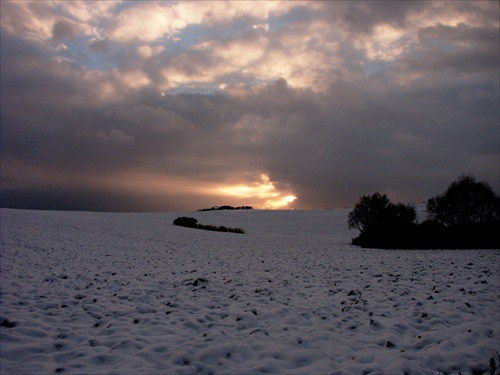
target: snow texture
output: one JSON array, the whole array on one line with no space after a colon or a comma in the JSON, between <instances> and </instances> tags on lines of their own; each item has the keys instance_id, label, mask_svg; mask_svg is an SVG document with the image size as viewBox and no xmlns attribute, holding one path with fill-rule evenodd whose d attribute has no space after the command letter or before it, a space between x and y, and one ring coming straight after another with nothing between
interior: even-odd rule
<instances>
[{"instance_id":1,"label":"snow texture","mask_svg":"<svg viewBox=\"0 0 500 375\"><path fill-rule=\"evenodd\" d=\"M104 213L37 211L1 209L0 374L395 374L490 374L490 357L498 363L500 348L500 250L419 250L413 251L361 249L350 245L351 238L358 234L347 229L347 209L314 211L217 211L186 213ZM219 233L174 226L172 221L179 216L193 216L201 223L243 228L247 234Z\"/></svg>"}]
</instances>

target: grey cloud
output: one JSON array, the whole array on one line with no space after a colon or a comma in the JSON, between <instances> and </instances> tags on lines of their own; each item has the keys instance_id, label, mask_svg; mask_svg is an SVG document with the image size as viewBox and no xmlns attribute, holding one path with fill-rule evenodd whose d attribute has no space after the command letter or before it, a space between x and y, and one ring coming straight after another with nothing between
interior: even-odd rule
<instances>
[{"instance_id":1,"label":"grey cloud","mask_svg":"<svg viewBox=\"0 0 500 375\"><path fill-rule=\"evenodd\" d=\"M407 16L412 12L422 9L426 3L419 1L373 1L361 2L355 1L349 2L343 16L343 21L352 31L367 34L371 32L376 25L381 24L389 24L393 26L403 28L405 24ZM332 8L336 10L335 4L332 4Z\"/></svg>"},{"instance_id":2,"label":"grey cloud","mask_svg":"<svg viewBox=\"0 0 500 375\"><path fill-rule=\"evenodd\" d=\"M498 2L494 0L485 0L483 1L457 1L452 4L452 9L455 9L456 11L467 15L467 19L477 24L486 25L498 25L498 14L500 11L500 6Z\"/></svg>"},{"instance_id":3,"label":"grey cloud","mask_svg":"<svg viewBox=\"0 0 500 375\"><path fill-rule=\"evenodd\" d=\"M479 127L474 116L453 102L451 98L444 100L439 91L428 91L419 93L385 92L375 99L361 88L350 89L357 104L356 110L342 107L344 101L352 102L351 98L345 98L346 92L338 93L332 89L331 96L322 99L331 106L315 106L316 116L310 115L310 108L299 108L306 113L307 125L293 137L277 140L270 145L269 154L266 158L271 178L288 182L293 186L299 197L296 205L312 203L318 208L327 201L336 204L355 201L360 194L382 190L390 191L401 199L423 199L435 190L436 182L441 181L445 174L451 181L469 166L471 158L483 153L498 154L498 146L493 144L498 132L495 122L495 106L483 107L483 116L489 119ZM498 190L497 164L484 165L481 172ZM447 94L453 94L454 88L449 86ZM460 90L472 90L469 86ZM437 105L429 106L434 101Z\"/></svg>"},{"instance_id":4,"label":"grey cloud","mask_svg":"<svg viewBox=\"0 0 500 375\"><path fill-rule=\"evenodd\" d=\"M195 196L188 196L169 198L164 195L143 193L140 197L135 193L131 193L120 191L119 187L105 190L96 188L91 190L75 188L68 189L58 188L47 189L43 188L16 190L2 190L0 206L10 208L50 210L106 211L121 212L137 212L176 211L193 210L204 207L204 201Z\"/></svg>"},{"instance_id":5,"label":"grey cloud","mask_svg":"<svg viewBox=\"0 0 500 375\"><path fill-rule=\"evenodd\" d=\"M75 28L70 22L63 20L59 20L54 23L52 30L52 35L54 39L66 39L64 38L72 39L76 36L76 32Z\"/></svg>"},{"instance_id":6,"label":"grey cloud","mask_svg":"<svg viewBox=\"0 0 500 375\"><path fill-rule=\"evenodd\" d=\"M377 82L338 82L325 94L291 88L283 78L259 90L252 90L243 96L187 94L160 97L146 91L129 97L126 104L108 106L105 110L96 107L77 110L58 96L56 101L42 96L43 90L58 90L57 80L41 71L39 75L49 78L30 88L41 95L27 97L41 108L60 106L51 116L34 111L29 121L11 105L1 116L8 116L12 126L3 127L2 150L10 157L31 159L42 167L89 173L145 168L160 173L171 173L181 176L201 176L207 181L222 181L225 176L248 170L266 170L278 186L291 186L299 197L297 207L321 207L353 204L359 195L376 190L390 189L401 199L418 195L420 200L440 182L445 169L450 180L462 173L468 158L483 153L498 152L491 136L495 131L495 99L498 93L487 87L482 89L490 93L490 104L482 97L475 99L476 85L401 92L395 87L382 90L374 86ZM247 116L252 122L241 129L233 127ZM485 168L489 174L478 177L491 180L495 165ZM81 86L65 87L68 94L83 90ZM474 116L480 112L483 118L480 129ZM376 89L380 92L376 97L370 93ZM257 131L264 135L254 140ZM101 142L105 139L123 142ZM1 104L8 106L10 99ZM9 91L17 88L6 86Z\"/></svg>"},{"instance_id":7,"label":"grey cloud","mask_svg":"<svg viewBox=\"0 0 500 375\"><path fill-rule=\"evenodd\" d=\"M2 156L11 159L20 159L39 168L70 173L109 173L113 171L144 168L161 171L175 171L183 174L175 160L190 161L200 165L193 170L203 169L203 163L197 163L196 156L204 161L207 145L200 149L196 146L199 142L203 143L208 131L221 125L230 114L229 105L219 98L196 95L190 96L169 96L161 98L156 91L154 102L148 92L130 96L126 102L115 105L110 104L103 108L98 104L92 104L93 88L86 86L84 82L58 75L58 71L54 63L26 49L23 54L29 57L30 76L26 75L25 65L17 63L17 54L2 54L2 120ZM21 85L24 79L30 84ZM8 46L7 42L2 44L2 48ZM76 96L77 102L72 102Z\"/></svg>"},{"instance_id":8,"label":"grey cloud","mask_svg":"<svg viewBox=\"0 0 500 375\"><path fill-rule=\"evenodd\" d=\"M463 173L471 173L481 180L486 180L498 191L498 138L498 71L493 62L498 53L498 39L492 27L440 26L420 30L417 49L405 55L403 60L387 63L385 76L365 75L366 56L343 40L337 53L344 63L342 68L353 76L334 74L325 77L331 84L325 92L293 87L283 78L259 88L249 86L235 95L227 93L160 95L153 85L137 90L128 90L103 74L110 84L123 88L117 101L97 102L94 80L85 80L85 70L75 65L57 65L48 52L9 34L2 33L1 76L1 98L2 206L125 211L148 210L183 210L233 202L213 202L221 198L179 191L162 194L144 189L138 192L128 190L131 177L124 178L115 186L92 185L92 178L113 175L135 176L142 172L168 179L182 178L193 183L223 183L235 176L250 184L261 173L267 173L276 187L293 191L298 197L295 208L315 208L352 206L362 194L378 191L390 193L391 198L404 201L421 201L443 191L449 183ZM180 55L164 53L140 66L153 78L162 67L185 63L184 74L199 74L214 61L201 52L186 52ZM368 25L366 30L354 22L352 28L363 33L378 22L392 22L402 27L408 14L425 5L385 5L390 8L385 16L370 2L351 5L360 10ZM404 85L397 78L419 71L423 79ZM438 40L454 48L439 55L433 47ZM65 175L77 182L60 185L50 175ZM138 61L134 60L123 62L127 68ZM36 178L27 173L33 170L39 173ZM88 183L81 186L78 182L87 179ZM9 165L20 165L19 171Z\"/></svg>"},{"instance_id":9,"label":"grey cloud","mask_svg":"<svg viewBox=\"0 0 500 375\"><path fill-rule=\"evenodd\" d=\"M132 142L134 139L133 137L124 133L123 131L115 129L113 129L108 132L101 130L97 132L96 137L105 141L113 142L115 143L124 144Z\"/></svg>"},{"instance_id":10,"label":"grey cloud","mask_svg":"<svg viewBox=\"0 0 500 375\"><path fill-rule=\"evenodd\" d=\"M91 51L99 53L105 53L111 50L112 48L111 41L107 38L102 39L98 39L94 38L87 43L87 46Z\"/></svg>"},{"instance_id":11,"label":"grey cloud","mask_svg":"<svg viewBox=\"0 0 500 375\"><path fill-rule=\"evenodd\" d=\"M471 27L461 24L455 27L441 25L423 28L418 31L419 45L401 60L407 64L410 69L421 71L439 71L449 69L461 72L471 72L484 71L498 72L498 56L500 52L500 36L497 28L489 27Z\"/></svg>"}]
</instances>

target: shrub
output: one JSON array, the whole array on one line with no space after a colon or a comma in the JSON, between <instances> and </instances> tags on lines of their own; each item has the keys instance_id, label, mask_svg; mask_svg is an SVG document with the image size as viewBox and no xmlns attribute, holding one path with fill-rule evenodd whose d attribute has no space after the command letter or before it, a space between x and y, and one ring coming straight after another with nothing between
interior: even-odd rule
<instances>
[{"instance_id":1,"label":"shrub","mask_svg":"<svg viewBox=\"0 0 500 375\"><path fill-rule=\"evenodd\" d=\"M205 208L197 210L200 211L204 211L223 210L251 210L254 208L251 206L243 206L235 207L227 205L222 205L224 206L214 206L210 208Z\"/></svg>"},{"instance_id":2,"label":"shrub","mask_svg":"<svg viewBox=\"0 0 500 375\"><path fill-rule=\"evenodd\" d=\"M197 228L198 227L198 223L197 219L190 217L180 217L176 219L175 219L173 223L176 225L193 228Z\"/></svg>"},{"instance_id":3,"label":"shrub","mask_svg":"<svg viewBox=\"0 0 500 375\"><path fill-rule=\"evenodd\" d=\"M415 208L411 205L405 205L401 203L395 204L391 203L388 208L385 215L384 220L382 224L388 226L406 226L415 224L416 216Z\"/></svg>"},{"instance_id":4,"label":"shrub","mask_svg":"<svg viewBox=\"0 0 500 375\"><path fill-rule=\"evenodd\" d=\"M229 232L236 233L245 234L245 231L243 229L239 228L229 228Z\"/></svg>"},{"instance_id":5,"label":"shrub","mask_svg":"<svg viewBox=\"0 0 500 375\"><path fill-rule=\"evenodd\" d=\"M363 232L367 229L375 227L381 220L382 213L388 206L390 202L386 195L381 195L380 193L376 193L370 196L363 195L348 216L348 223L349 229L355 228L362 232Z\"/></svg>"},{"instance_id":6,"label":"shrub","mask_svg":"<svg viewBox=\"0 0 500 375\"><path fill-rule=\"evenodd\" d=\"M409 225L413 224L416 218L415 210L413 206L400 203L396 204L391 203L386 195L377 192L370 196L366 195L362 196L348 216L348 225L350 229L355 228L362 232L378 229L383 227Z\"/></svg>"},{"instance_id":7,"label":"shrub","mask_svg":"<svg viewBox=\"0 0 500 375\"><path fill-rule=\"evenodd\" d=\"M240 228L234 228L222 226L208 225L203 225L198 223L197 219L190 217L180 217L174 220L173 224L186 227L206 230L223 232L227 232L244 234L246 232Z\"/></svg>"}]
</instances>

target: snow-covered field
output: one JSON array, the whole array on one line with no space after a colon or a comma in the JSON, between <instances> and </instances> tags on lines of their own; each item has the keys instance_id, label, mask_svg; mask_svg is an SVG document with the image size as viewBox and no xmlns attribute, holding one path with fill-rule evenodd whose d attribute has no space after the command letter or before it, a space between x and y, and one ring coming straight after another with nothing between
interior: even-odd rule
<instances>
[{"instance_id":1,"label":"snow-covered field","mask_svg":"<svg viewBox=\"0 0 500 375\"><path fill-rule=\"evenodd\" d=\"M1 209L0 374L262 374L457 374L490 373L490 357L500 366L500 250L480 250L390 251L355 248L348 243L357 233L347 229L347 210L297 211L219 211L184 213L140 213L130 214L36 211ZM218 233L175 226L171 223L177 216L193 216L201 223L243 228L247 234Z\"/></svg>"}]
</instances>

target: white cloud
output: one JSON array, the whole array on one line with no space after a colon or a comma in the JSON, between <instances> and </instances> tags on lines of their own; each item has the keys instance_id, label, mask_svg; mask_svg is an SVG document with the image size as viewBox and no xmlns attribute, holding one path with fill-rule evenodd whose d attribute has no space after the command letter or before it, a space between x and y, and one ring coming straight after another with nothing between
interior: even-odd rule
<instances>
[{"instance_id":1,"label":"white cloud","mask_svg":"<svg viewBox=\"0 0 500 375\"><path fill-rule=\"evenodd\" d=\"M131 70L127 70L115 71L115 78L119 81L125 85L134 89L138 89L151 83L150 79L142 70L138 69Z\"/></svg>"},{"instance_id":2,"label":"white cloud","mask_svg":"<svg viewBox=\"0 0 500 375\"><path fill-rule=\"evenodd\" d=\"M268 32L269 30L269 24L265 23L266 24L255 24L251 27L254 29L258 29L256 30L260 29L266 31L264 32Z\"/></svg>"},{"instance_id":3,"label":"white cloud","mask_svg":"<svg viewBox=\"0 0 500 375\"><path fill-rule=\"evenodd\" d=\"M100 19L112 16L110 12L115 2L84 2L74 1L60 2L36 1L32 2L26 1L0 1L1 11L1 28L5 31L36 42L43 43L49 48L54 47L49 43L53 39L73 38L79 35L98 35L97 23Z\"/></svg>"},{"instance_id":4,"label":"white cloud","mask_svg":"<svg viewBox=\"0 0 500 375\"><path fill-rule=\"evenodd\" d=\"M225 74L230 70L243 70L253 63L262 58L266 51L268 44L268 40L263 36L255 35L257 36L246 39L235 39L228 41L222 41L222 42L213 40L201 43L193 47L194 50L198 50L213 56L214 60L217 58L220 59L220 68L225 69Z\"/></svg>"},{"instance_id":5,"label":"white cloud","mask_svg":"<svg viewBox=\"0 0 500 375\"><path fill-rule=\"evenodd\" d=\"M171 35L175 34L187 24L181 19L177 18L174 10L171 7L159 5L162 3L150 2L138 2L120 12L113 20L113 24L108 31L111 38L117 41L124 43L136 40L147 42L153 41L158 39L165 35Z\"/></svg>"},{"instance_id":6,"label":"white cloud","mask_svg":"<svg viewBox=\"0 0 500 375\"><path fill-rule=\"evenodd\" d=\"M393 61L401 57L401 56L406 50L409 44L410 33L406 30L394 27L390 25L382 24L374 27L373 33L358 46L366 51L366 56L371 60Z\"/></svg>"},{"instance_id":7,"label":"white cloud","mask_svg":"<svg viewBox=\"0 0 500 375\"><path fill-rule=\"evenodd\" d=\"M136 51L139 56L144 59L150 58L161 53L165 50L165 47L161 46L156 46L142 45L138 47L137 47Z\"/></svg>"},{"instance_id":8,"label":"white cloud","mask_svg":"<svg viewBox=\"0 0 500 375\"><path fill-rule=\"evenodd\" d=\"M123 10L115 17L109 33L112 38L123 43L137 40L145 42L150 42L166 37L174 37L188 25L204 23L208 25L227 22L239 17L250 17L265 20L272 15L279 15L287 13L291 8L303 5L303 2L259 2L258 7L254 2L242 1L214 1L192 2L186 1L177 3L137 2Z\"/></svg>"},{"instance_id":9,"label":"white cloud","mask_svg":"<svg viewBox=\"0 0 500 375\"><path fill-rule=\"evenodd\" d=\"M57 9L59 9L66 15L81 22L91 24L100 19L108 19L114 17L113 10L120 5L121 1L119 0L115 0L111 1L61 1L55 2L57 5Z\"/></svg>"}]
</instances>

